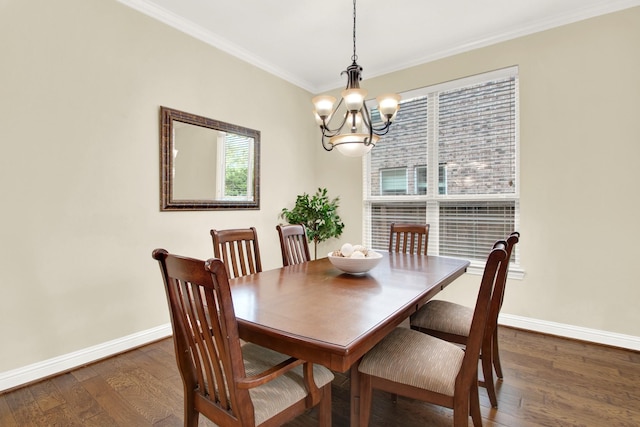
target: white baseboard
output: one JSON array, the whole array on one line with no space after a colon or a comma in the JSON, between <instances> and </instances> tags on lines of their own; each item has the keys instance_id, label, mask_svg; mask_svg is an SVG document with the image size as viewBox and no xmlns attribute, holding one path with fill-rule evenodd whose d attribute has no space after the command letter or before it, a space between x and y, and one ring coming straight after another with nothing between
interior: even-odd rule
<instances>
[{"instance_id":1,"label":"white baseboard","mask_svg":"<svg viewBox=\"0 0 640 427\"><path fill-rule=\"evenodd\" d=\"M172 332L170 323L154 328L68 354L9 371L0 373L0 392L26 384L70 370L99 360L170 336ZM640 351L640 337L626 335L597 330L506 314L500 314L499 324L516 328L606 345L633 350Z\"/></svg>"},{"instance_id":2,"label":"white baseboard","mask_svg":"<svg viewBox=\"0 0 640 427\"><path fill-rule=\"evenodd\" d=\"M621 348L638 351L640 351L640 337L627 335L563 324L523 317L501 313L499 317L499 324L501 325L553 335Z\"/></svg>"},{"instance_id":3,"label":"white baseboard","mask_svg":"<svg viewBox=\"0 0 640 427\"><path fill-rule=\"evenodd\" d=\"M171 336L172 332L170 323L107 342L71 353L8 371L0 373L0 392L64 372L131 349Z\"/></svg>"}]
</instances>

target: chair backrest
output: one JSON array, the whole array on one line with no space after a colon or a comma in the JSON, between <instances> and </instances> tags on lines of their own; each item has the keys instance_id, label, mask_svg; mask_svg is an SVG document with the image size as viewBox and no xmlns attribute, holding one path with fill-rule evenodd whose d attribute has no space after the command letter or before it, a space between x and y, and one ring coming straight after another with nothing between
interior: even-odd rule
<instances>
[{"instance_id":1,"label":"chair backrest","mask_svg":"<svg viewBox=\"0 0 640 427\"><path fill-rule=\"evenodd\" d=\"M391 224L390 229L389 248L389 252L397 252L415 254L413 253L427 255L428 246L429 224L392 223Z\"/></svg>"},{"instance_id":2,"label":"chair backrest","mask_svg":"<svg viewBox=\"0 0 640 427\"><path fill-rule=\"evenodd\" d=\"M246 376L238 331L226 269L219 259L204 261L173 255L162 249L155 249L152 256L159 262L164 281L170 312L177 363L183 380L185 395L185 405L192 404L191 410L201 412L218 424L238 423L233 417L253 423L254 409L248 390L236 387L237 380Z\"/></svg>"},{"instance_id":3,"label":"chair backrest","mask_svg":"<svg viewBox=\"0 0 640 427\"><path fill-rule=\"evenodd\" d=\"M310 255L305 226L301 224L299 225L277 225L276 228L278 232L280 243L283 262L283 266L287 266L310 261Z\"/></svg>"},{"instance_id":4,"label":"chair backrest","mask_svg":"<svg viewBox=\"0 0 640 427\"><path fill-rule=\"evenodd\" d=\"M215 258L221 259L226 267L229 278L233 278L261 272L262 268L257 233L255 227L243 229L234 229L218 230L212 229L210 232L213 240L214 254Z\"/></svg>"},{"instance_id":5,"label":"chair backrest","mask_svg":"<svg viewBox=\"0 0 640 427\"><path fill-rule=\"evenodd\" d=\"M509 235L506 240L507 244L507 258L505 263L500 267L499 276L496 285L496 299L498 302L497 307L498 311L499 311L503 303L507 277L508 277L509 265L511 258L515 246L519 241L520 233L515 231Z\"/></svg>"},{"instance_id":6,"label":"chair backrest","mask_svg":"<svg viewBox=\"0 0 640 427\"><path fill-rule=\"evenodd\" d=\"M512 232L507 238L505 242L507 256L505 261L501 263L498 272L494 291L491 299L489 315L486 328L487 339L492 336L496 329L499 315L503 303L506 286L506 282L508 274L510 259L515 245L519 242L520 232Z\"/></svg>"},{"instance_id":7,"label":"chair backrest","mask_svg":"<svg viewBox=\"0 0 640 427\"><path fill-rule=\"evenodd\" d=\"M489 313L491 299L498 281L498 274L501 264L507 260L507 246L505 241L498 241L494 245L487 259L475 307L469 334L465 347L465 352L462 367L456 379L456 388L461 387L469 388L473 381L477 381L477 376L478 362L482 345Z\"/></svg>"}]
</instances>

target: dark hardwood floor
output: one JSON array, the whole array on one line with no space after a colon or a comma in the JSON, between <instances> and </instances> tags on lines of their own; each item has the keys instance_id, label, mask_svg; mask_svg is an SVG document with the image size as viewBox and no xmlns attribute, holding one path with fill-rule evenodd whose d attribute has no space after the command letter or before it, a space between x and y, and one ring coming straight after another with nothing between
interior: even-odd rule
<instances>
[{"instance_id":1,"label":"dark hardwood floor","mask_svg":"<svg viewBox=\"0 0 640 427\"><path fill-rule=\"evenodd\" d=\"M491 409L484 389L480 390L484 426L528 427L533 426L590 426L597 427L640 426L640 353L500 327L501 358L505 377L498 385L499 409ZM35 384L0 394L0 427L18 426L182 426L182 385L175 363L171 339L166 339ZM372 426L450 426L452 421L450 410L399 397L395 405L386 394L374 394ZM349 381L347 376L337 373L333 388L333 426L348 426ZM289 427L315 426L316 419L313 411L289 423ZM201 417L200 426L214 425Z\"/></svg>"}]
</instances>

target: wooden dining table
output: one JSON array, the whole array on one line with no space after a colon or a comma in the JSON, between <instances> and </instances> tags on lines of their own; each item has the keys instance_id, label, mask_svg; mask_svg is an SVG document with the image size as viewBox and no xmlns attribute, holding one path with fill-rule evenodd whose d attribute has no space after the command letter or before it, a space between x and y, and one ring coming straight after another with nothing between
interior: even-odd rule
<instances>
[{"instance_id":1,"label":"wooden dining table","mask_svg":"<svg viewBox=\"0 0 640 427\"><path fill-rule=\"evenodd\" d=\"M468 261L454 258L394 253L382 253L383 257L380 263L368 272L357 275L344 273L335 267L325 258L236 278L231 281L232 295L241 338L292 356L322 365L337 372L347 372L362 356L430 299L464 273L469 265ZM357 393L352 393L351 410L352 426L357 419ZM356 374L352 373L352 391Z\"/></svg>"}]
</instances>

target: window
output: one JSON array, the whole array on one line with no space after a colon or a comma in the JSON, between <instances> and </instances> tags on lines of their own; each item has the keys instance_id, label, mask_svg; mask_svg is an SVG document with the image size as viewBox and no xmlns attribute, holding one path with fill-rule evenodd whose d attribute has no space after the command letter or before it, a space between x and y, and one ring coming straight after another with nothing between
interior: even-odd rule
<instances>
[{"instance_id":1,"label":"window","mask_svg":"<svg viewBox=\"0 0 640 427\"><path fill-rule=\"evenodd\" d=\"M426 222L430 224L429 253L470 259L473 267L484 268L484 263L493 243L517 229L519 220L518 159L518 86L517 67L506 69L404 93L396 120L390 131L364 159L364 219L365 244L374 249L388 248L390 222ZM519 264L517 249L512 256L512 270L516 269Z\"/></svg>"},{"instance_id":2,"label":"window","mask_svg":"<svg viewBox=\"0 0 640 427\"><path fill-rule=\"evenodd\" d=\"M415 194L420 195L427 195L427 166L416 166L415 169ZM438 194L446 194L446 164L439 164L438 187Z\"/></svg>"},{"instance_id":3,"label":"window","mask_svg":"<svg viewBox=\"0 0 640 427\"><path fill-rule=\"evenodd\" d=\"M390 169L384 169L380 170L381 192L382 195L402 195L407 194L407 168L392 168Z\"/></svg>"},{"instance_id":4,"label":"window","mask_svg":"<svg viewBox=\"0 0 640 427\"><path fill-rule=\"evenodd\" d=\"M218 131L218 156L220 160L218 164L217 169L219 174L217 192L217 198L224 200L251 200L253 197L252 191L253 187L253 177L251 173L253 170L253 139L242 135Z\"/></svg>"},{"instance_id":5,"label":"window","mask_svg":"<svg viewBox=\"0 0 640 427\"><path fill-rule=\"evenodd\" d=\"M423 195L427 195L427 166L415 166L415 194Z\"/></svg>"}]
</instances>

